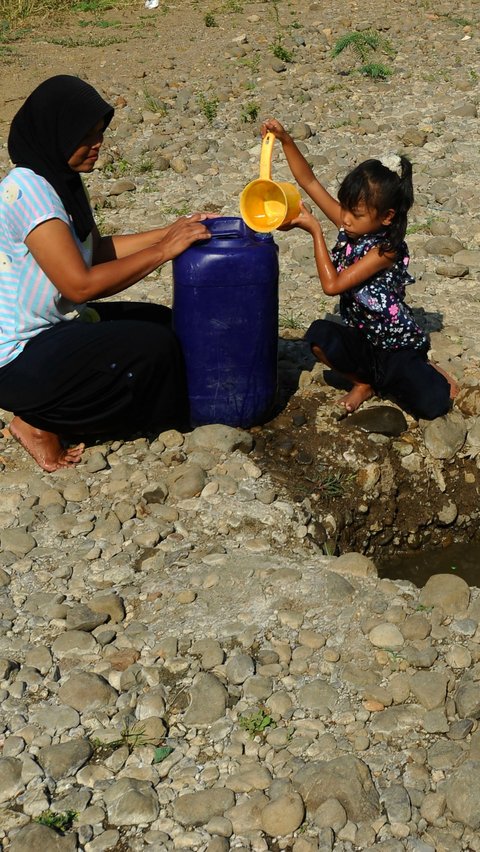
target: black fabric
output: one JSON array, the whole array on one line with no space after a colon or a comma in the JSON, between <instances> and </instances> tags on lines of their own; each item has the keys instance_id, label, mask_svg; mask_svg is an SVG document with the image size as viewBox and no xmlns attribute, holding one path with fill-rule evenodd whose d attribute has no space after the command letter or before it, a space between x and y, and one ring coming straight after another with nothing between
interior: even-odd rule
<instances>
[{"instance_id":1,"label":"black fabric","mask_svg":"<svg viewBox=\"0 0 480 852\"><path fill-rule=\"evenodd\" d=\"M188 427L188 400L184 362L179 343L171 328L171 311L164 306L145 303L111 302L91 304L102 318L100 322L65 321L40 333L30 340L21 354L0 370L0 397L3 407L19 416L34 427L53 432L64 438L86 439L124 437L139 433L157 433L163 429Z\"/></svg>"},{"instance_id":2,"label":"black fabric","mask_svg":"<svg viewBox=\"0 0 480 852\"><path fill-rule=\"evenodd\" d=\"M11 160L15 165L29 168L46 179L59 195L72 220L77 235L82 242L92 230L94 222L90 206L80 175L69 168L68 160L89 131L103 118L105 128L113 118L114 110L91 85L77 77L68 75L58 75L44 81L31 93L13 119L8 139L8 149Z\"/></svg>"},{"instance_id":3,"label":"black fabric","mask_svg":"<svg viewBox=\"0 0 480 852\"><path fill-rule=\"evenodd\" d=\"M370 384L379 396L390 397L403 408L417 418L432 419L447 413L451 407L449 382L434 368L427 358L427 350L406 349L392 350L384 350L373 346L358 329L327 320L316 320L307 331L304 338L313 346L318 346L333 369L345 376L353 376L358 381Z\"/></svg>"}]
</instances>

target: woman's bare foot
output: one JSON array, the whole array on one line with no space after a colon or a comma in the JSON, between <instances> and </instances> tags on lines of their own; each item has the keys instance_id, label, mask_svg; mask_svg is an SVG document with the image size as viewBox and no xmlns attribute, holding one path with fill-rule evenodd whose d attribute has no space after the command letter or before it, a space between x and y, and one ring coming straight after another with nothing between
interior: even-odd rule
<instances>
[{"instance_id":1,"label":"woman's bare foot","mask_svg":"<svg viewBox=\"0 0 480 852\"><path fill-rule=\"evenodd\" d=\"M33 427L18 416L14 416L8 427L9 431L13 438L24 447L42 469L48 472L52 472L61 468L74 466L79 462L85 446L83 443L71 448L63 448L58 437L55 433Z\"/></svg>"},{"instance_id":2,"label":"woman's bare foot","mask_svg":"<svg viewBox=\"0 0 480 852\"><path fill-rule=\"evenodd\" d=\"M344 407L346 414L352 413L358 409L362 404L373 396L373 388L368 384L355 382L352 388L345 396L338 400L337 404Z\"/></svg>"},{"instance_id":3,"label":"woman's bare foot","mask_svg":"<svg viewBox=\"0 0 480 852\"><path fill-rule=\"evenodd\" d=\"M458 384L455 379L442 368L437 364L431 361L431 365L442 375L446 378L450 387L450 399L453 400L457 395L460 389Z\"/></svg>"}]
</instances>

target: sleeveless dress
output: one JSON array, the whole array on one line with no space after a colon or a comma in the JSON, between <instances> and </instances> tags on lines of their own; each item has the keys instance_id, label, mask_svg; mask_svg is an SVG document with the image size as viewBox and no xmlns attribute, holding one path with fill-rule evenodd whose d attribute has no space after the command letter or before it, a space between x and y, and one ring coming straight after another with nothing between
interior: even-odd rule
<instances>
[{"instance_id":1,"label":"sleeveless dress","mask_svg":"<svg viewBox=\"0 0 480 852\"><path fill-rule=\"evenodd\" d=\"M450 407L450 389L447 380L429 363L427 355L430 345L428 334L417 324L412 310L405 300L405 289L415 280L408 271L409 257L407 245L402 242L396 260L388 270L382 270L366 281L340 294L340 309L341 323L329 320L315 320L304 337L309 343L320 348L330 366L345 377L371 385L377 395L390 397L415 416L430 419L446 414ZM385 240L385 230L352 239L341 229L331 253L332 260L338 272L352 265Z\"/></svg>"}]
</instances>

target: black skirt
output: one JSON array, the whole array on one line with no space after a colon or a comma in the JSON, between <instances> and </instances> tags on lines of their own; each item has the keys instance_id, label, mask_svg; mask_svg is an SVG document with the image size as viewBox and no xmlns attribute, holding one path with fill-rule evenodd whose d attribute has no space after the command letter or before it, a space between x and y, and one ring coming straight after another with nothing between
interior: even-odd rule
<instances>
[{"instance_id":1,"label":"black skirt","mask_svg":"<svg viewBox=\"0 0 480 852\"><path fill-rule=\"evenodd\" d=\"M0 405L34 427L50 431L65 437L105 438L124 437L140 433L154 433L169 428L185 429L188 425L188 403L184 362L178 341L171 328L171 311L162 305L122 302L99 302L91 305L100 316L100 322L65 321L41 332L27 343L22 353L0 370Z\"/></svg>"}]
</instances>

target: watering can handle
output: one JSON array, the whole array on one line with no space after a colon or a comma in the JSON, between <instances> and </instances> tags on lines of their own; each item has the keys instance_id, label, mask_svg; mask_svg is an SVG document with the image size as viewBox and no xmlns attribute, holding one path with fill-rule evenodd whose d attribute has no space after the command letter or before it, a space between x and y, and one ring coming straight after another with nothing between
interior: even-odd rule
<instances>
[{"instance_id":1,"label":"watering can handle","mask_svg":"<svg viewBox=\"0 0 480 852\"><path fill-rule=\"evenodd\" d=\"M271 180L271 162L273 150L273 146L275 139L275 134L268 131L263 139L261 151L260 164L260 179L267 180Z\"/></svg>"}]
</instances>

